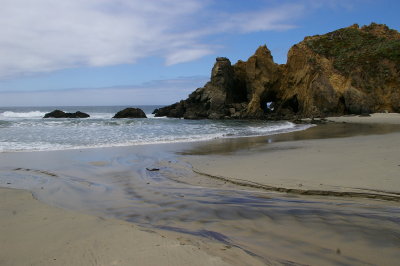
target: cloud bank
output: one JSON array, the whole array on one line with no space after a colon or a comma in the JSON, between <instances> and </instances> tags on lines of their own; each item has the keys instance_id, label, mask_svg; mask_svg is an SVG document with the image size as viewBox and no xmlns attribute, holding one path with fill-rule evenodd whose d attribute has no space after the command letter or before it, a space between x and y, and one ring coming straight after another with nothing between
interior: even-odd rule
<instances>
[{"instance_id":1,"label":"cloud bank","mask_svg":"<svg viewBox=\"0 0 400 266\"><path fill-rule=\"evenodd\" d=\"M41 72L45 72L68 68L87 66L91 67L133 63L144 57L157 56L164 57L166 66L195 60L216 51L217 45L204 40L220 33L246 33L269 30L284 30L294 27L290 22L296 15L304 12L304 6L299 4L285 4L280 6L259 8L255 10L227 11L215 8L219 1L205 0L154 0L150 1L134 0L71 0L65 1L43 0L2 0L0 12L0 78L7 78Z\"/></svg>"},{"instance_id":2,"label":"cloud bank","mask_svg":"<svg viewBox=\"0 0 400 266\"><path fill-rule=\"evenodd\" d=\"M28 91L12 91L0 92L0 107L21 106L70 106L72 102L74 106L100 105L161 105L170 104L186 97L192 92L194 88L203 86L209 78L200 76L163 80L157 80L134 86L123 86L100 88L82 88L58 90Z\"/></svg>"}]
</instances>

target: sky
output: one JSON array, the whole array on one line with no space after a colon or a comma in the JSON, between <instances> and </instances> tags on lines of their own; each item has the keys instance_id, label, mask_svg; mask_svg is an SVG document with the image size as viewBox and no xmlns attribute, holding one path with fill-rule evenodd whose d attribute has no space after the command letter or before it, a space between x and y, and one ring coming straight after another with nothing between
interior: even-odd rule
<instances>
[{"instance_id":1,"label":"sky","mask_svg":"<svg viewBox=\"0 0 400 266\"><path fill-rule=\"evenodd\" d=\"M361 26L373 22L385 24L394 29L400 30L400 1L394 0L279 0L137 0L71 0L65 1L43 0L0 0L0 107L19 106L141 105L166 105L184 99L193 91L207 82L216 57L223 56L229 58L233 64L239 60L247 60L260 45L266 44L271 51L275 62L282 64L286 63L288 49L308 36L322 34L357 23Z\"/></svg>"}]
</instances>

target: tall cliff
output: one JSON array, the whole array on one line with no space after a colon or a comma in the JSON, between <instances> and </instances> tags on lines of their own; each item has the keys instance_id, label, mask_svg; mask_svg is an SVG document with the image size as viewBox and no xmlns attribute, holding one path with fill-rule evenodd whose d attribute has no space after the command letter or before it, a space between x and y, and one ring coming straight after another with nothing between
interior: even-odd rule
<instances>
[{"instance_id":1,"label":"tall cliff","mask_svg":"<svg viewBox=\"0 0 400 266\"><path fill-rule=\"evenodd\" d=\"M301 42L293 46L288 53L288 59L286 65L279 65L274 63L270 52L266 46L262 46L245 62L239 61L234 65L226 58L221 57L217 59L211 73L211 79L205 86L194 91L187 99L166 107L155 110L155 116L183 117L189 119L208 118L212 119L233 118L254 118L287 119L333 115L354 114L389 111L390 112L400 112L400 33L384 25L372 23L371 25L360 27L355 25L322 35L307 37Z\"/></svg>"}]
</instances>

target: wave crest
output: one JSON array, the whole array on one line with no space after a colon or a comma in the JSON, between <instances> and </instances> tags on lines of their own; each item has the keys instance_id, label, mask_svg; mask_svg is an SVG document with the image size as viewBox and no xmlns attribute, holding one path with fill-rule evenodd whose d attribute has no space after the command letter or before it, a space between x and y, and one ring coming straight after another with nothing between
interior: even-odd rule
<instances>
[{"instance_id":1,"label":"wave crest","mask_svg":"<svg viewBox=\"0 0 400 266\"><path fill-rule=\"evenodd\" d=\"M45 114L45 112L36 111L24 112L20 112L6 111L2 113L1 112L0 116L8 118L42 118Z\"/></svg>"}]
</instances>

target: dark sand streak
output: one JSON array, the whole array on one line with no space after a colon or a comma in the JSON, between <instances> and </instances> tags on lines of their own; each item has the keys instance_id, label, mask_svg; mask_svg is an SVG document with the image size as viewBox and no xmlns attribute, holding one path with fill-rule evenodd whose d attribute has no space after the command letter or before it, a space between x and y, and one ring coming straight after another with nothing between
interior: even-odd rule
<instances>
[{"instance_id":1,"label":"dark sand streak","mask_svg":"<svg viewBox=\"0 0 400 266\"><path fill-rule=\"evenodd\" d=\"M324 190L307 190L278 187L271 186L254 182L239 179L230 177L226 177L218 175L213 175L205 173L193 168L193 172L211 178L219 180L233 184L246 187L250 187L264 190L268 191L272 191L302 195L317 196L324 196L347 197L352 197L372 199L378 199L383 200L400 202L400 196L394 195L386 195L373 193L351 192L344 192ZM382 191L378 191L380 192L390 194L397 194L399 193L394 193Z\"/></svg>"}]
</instances>

